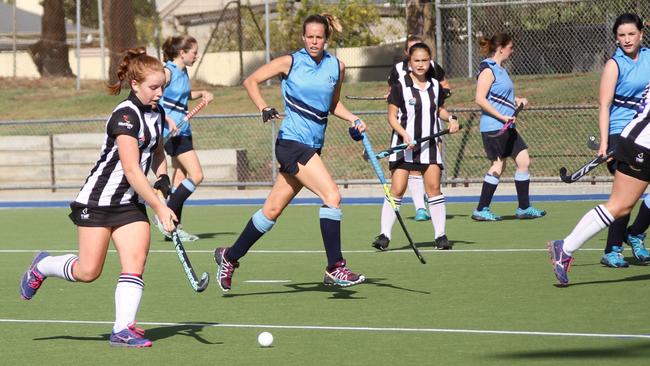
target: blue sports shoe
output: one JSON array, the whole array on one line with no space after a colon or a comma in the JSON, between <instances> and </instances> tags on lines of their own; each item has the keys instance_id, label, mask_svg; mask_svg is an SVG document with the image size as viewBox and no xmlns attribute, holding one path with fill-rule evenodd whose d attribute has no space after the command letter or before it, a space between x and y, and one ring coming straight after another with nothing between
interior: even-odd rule
<instances>
[{"instance_id":1,"label":"blue sports shoe","mask_svg":"<svg viewBox=\"0 0 650 366\"><path fill-rule=\"evenodd\" d=\"M126 328L116 333L112 331L109 340L110 346L116 346L137 348L152 347L152 342L148 339L144 338L144 330L140 328L136 328L134 323L130 323Z\"/></svg>"},{"instance_id":2,"label":"blue sports shoe","mask_svg":"<svg viewBox=\"0 0 650 366\"><path fill-rule=\"evenodd\" d=\"M644 264L650 262L650 255L644 244L644 240L646 236L643 232L642 234L634 235L628 234L626 242L632 247L633 255L638 261Z\"/></svg>"},{"instance_id":3,"label":"blue sports shoe","mask_svg":"<svg viewBox=\"0 0 650 366\"><path fill-rule=\"evenodd\" d=\"M551 259L551 263L553 267L555 275L559 282L560 286L564 287L568 286L569 280L568 275L569 270L574 258L564 253L563 248L563 240L557 240L553 241L549 241L547 246Z\"/></svg>"},{"instance_id":4,"label":"blue sports shoe","mask_svg":"<svg viewBox=\"0 0 650 366\"><path fill-rule=\"evenodd\" d=\"M532 206L527 207L529 208L524 209L518 208L516 209L515 216L519 219L533 219L542 217L546 215L546 211L537 209Z\"/></svg>"},{"instance_id":5,"label":"blue sports shoe","mask_svg":"<svg viewBox=\"0 0 650 366\"><path fill-rule=\"evenodd\" d=\"M472 215L471 218L476 221L501 221L503 217L499 216L498 216L491 212L490 208L489 207L485 207L481 210L475 210Z\"/></svg>"},{"instance_id":6,"label":"blue sports shoe","mask_svg":"<svg viewBox=\"0 0 650 366\"><path fill-rule=\"evenodd\" d=\"M604 254L600 261L600 263L606 266L614 268L625 268L629 266L629 264L624 258L622 254L623 250L623 246L612 246L612 252Z\"/></svg>"},{"instance_id":7,"label":"blue sports shoe","mask_svg":"<svg viewBox=\"0 0 650 366\"><path fill-rule=\"evenodd\" d=\"M23 275L21 279L20 286L20 291L21 297L25 300L30 300L36 293L44 281L47 277L42 274L37 268L37 264L46 257L50 256L49 252L44 251L40 251L35 257L26 271Z\"/></svg>"},{"instance_id":8,"label":"blue sports shoe","mask_svg":"<svg viewBox=\"0 0 650 366\"><path fill-rule=\"evenodd\" d=\"M416 221L426 221L430 220L431 217L430 216L426 209L422 208L418 209L417 210L414 218L415 220Z\"/></svg>"}]
</instances>

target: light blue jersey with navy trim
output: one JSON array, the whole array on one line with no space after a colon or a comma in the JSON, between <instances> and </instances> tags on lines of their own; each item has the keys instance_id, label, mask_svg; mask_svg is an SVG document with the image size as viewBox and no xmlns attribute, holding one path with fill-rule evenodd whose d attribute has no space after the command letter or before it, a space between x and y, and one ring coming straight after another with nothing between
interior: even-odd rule
<instances>
[{"instance_id":1,"label":"light blue jersey with navy trim","mask_svg":"<svg viewBox=\"0 0 650 366\"><path fill-rule=\"evenodd\" d=\"M176 123L179 129L178 135L191 136L191 128L189 123L180 124L187 113L188 109L188 101L190 97L191 89L189 77L187 73L187 69L179 69L178 66L171 61L167 61L165 66L170 72L170 80L168 84L164 89L160 104L163 108L167 116L171 117ZM163 136L167 136L169 132L167 124L165 122Z\"/></svg>"},{"instance_id":2,"label":"light blue jersey with navy trim","mask_svg":"<svg viewBox=\"0 0 650 366\"><path fill-rule=\"evenodd\" d=\"M646 86L650 80L650 49L643 47L639 50L639 54L636 62L625 54L619 46L613 54L612 59L616 62L618 69L618 78L616 83L614 99L610 108L610 113L609 134L620 134L623 129L633 118L640 106L643 93Z\"/></svg>"},{"instance_id":3,"label":"light blue jersey with navy trim","mask_svg":"<svg viewBox=\"0 0 650 366\"><path fill-rule=\"evenodd\" d=\"M489 58L482 61L479 65L478 75L487 67L491 70L494 77L494 81L491 86L486 97L489 103L501 114L507 116L512 116L516 108L514 90L514 85L507 72L503 67L499 65L492 59ZM503 127L504 123L483 110L480 119L480 132L486 132L499 130ZM513 124L510 128L515 128Z\"/></svg>"},{"instance_id":4,"label":"light blue jersey with navy trim","mask_svg":"<svg viewBox=\"0 0 650 366\"><path fill-rule=\"evenodd\" d=\"M314 148L321 148L324 143L324 137L335 88L340 78L339 60L334 56L325 51L320 62L316 63L304 48L291 54L292 64L287 76L282 80L282 92L284 100L285 117L279 131L278 138L300 142Z\"/></svg>"}]
</instances>

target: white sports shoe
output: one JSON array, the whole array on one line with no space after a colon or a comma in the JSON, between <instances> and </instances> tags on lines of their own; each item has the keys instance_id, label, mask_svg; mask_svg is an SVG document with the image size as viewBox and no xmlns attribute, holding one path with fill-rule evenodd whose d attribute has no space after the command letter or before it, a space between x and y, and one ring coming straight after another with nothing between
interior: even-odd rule
<instances>
[{"instance_id":1,"label":"white sports shoe","mask_svg":"<svg viewBox=\"0 0 650 366\"><path fill-rule=\"evenodd\" d=\"M182 225L179 224L176 229L177 235L178 233L179 239L183 242L190 242L199 240L199 237L193 234L191 234L183 230Z\"/></svg>"},{"instance_id":2,"label":"white sports shoe","mask_svg":"<svg viewBox=\"0 0 650 366\"><path fill-rule=\"evenodd\" d=\"M171 239L171 233L170 233L164 229L164 227L157 215L154 215L154 224L157 228L162 234L164 236L167 238Z\"/></svg>"}]
</instances>

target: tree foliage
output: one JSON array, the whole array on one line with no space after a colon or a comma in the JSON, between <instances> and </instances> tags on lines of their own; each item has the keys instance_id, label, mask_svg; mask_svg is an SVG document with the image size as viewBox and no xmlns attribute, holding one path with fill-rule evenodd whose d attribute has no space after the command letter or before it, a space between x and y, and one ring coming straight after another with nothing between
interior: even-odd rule
<instances>
[{"instance_id":1,"label":"tree foliage","mask_svg":"<svg viewBox=\"0 0 650 366\"><path fill-rule=\"evenodd\" d=\"M336 4L326 4L319 1L304 0L299 3L289 0L279 0L277 4L278 19L272 26L272 34L279 35L284 35L284 37L272 37L272 48L276 50L291 50L303 47L301 38L303 21L310 15L314 14L329 13L335 15L341 22L343 29L342 34L334 33L328 43L330 47L353 47L377 45L381 42L380 38L372 34L370 27L379 23L380 17L375 7L366 0L354 1L340 1Z\"/></svg>"}]
</instances>

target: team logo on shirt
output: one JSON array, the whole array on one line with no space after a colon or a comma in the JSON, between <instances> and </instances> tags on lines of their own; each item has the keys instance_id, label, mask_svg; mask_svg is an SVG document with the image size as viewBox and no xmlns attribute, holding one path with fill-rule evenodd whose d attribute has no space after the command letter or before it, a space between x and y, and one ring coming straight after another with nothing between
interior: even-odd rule
<instances>
[{"instance_id":1,"label":"team logo on shirt","mask_svg":"<svg viewBox=\"0 0 650 366\"><path fill-rule=\"evenodd\" d=\"M80 219L83 220L89 220L90 218L90 216L88 212L88 208L84 208L82 211L82 213L80 215Z\"/></svg>"},{"instance_id":2,"label":"team logo on shirt","mask_svg":"<svg viewBox=\"0 0 650 366\"><path fill-rule=\"evenodd\" d=\"M123 115L122 117L122 121L118 122L118 126L123 126L130 130L131 129L133 128L133 124L130 121L128 115Z\"/></svg>"},{"instance_id":3,"label":"team logo on shirt","mask_svg":"<svg viewBox=\"0 0 650 366\"><path fill-rule=\"evenodd\" d=\"M640 153L636 156L635 160L637 163L642 164L644 161L644 153Z\"/></svg>"},{"instance_id":4,"label":"team logo on shirt","mask_svg":"<svg viewBox=\"0 0 650 366\"><path fill-rule=\"evenodd\" d=\"M138 139L138 147L142 147L143 146L145 142L145 138L144 136L140 136Z\"/></svg>"},{"instance_id":5,"label":"team logo on shirt","mask_svg":"<svg viewBox=\"0 0 650 366\"><path fill-rule=\"evenodd\" d=\"M329 81L329 85L332 87L334 87L336 85L336 81L334 77L333 76L329 76L328 81Z\"/></svg>"},{"instance_id":6,"label":"team logo on shirt","mask_svg":"<svg viewBox=\"0 0 650 366\"><path fill-rule=\"evenodd\" d=\"M408 104L412 106L416 105L416 99L414 98L410 99L409 98Z\"/></svg>"}]
</instances>

